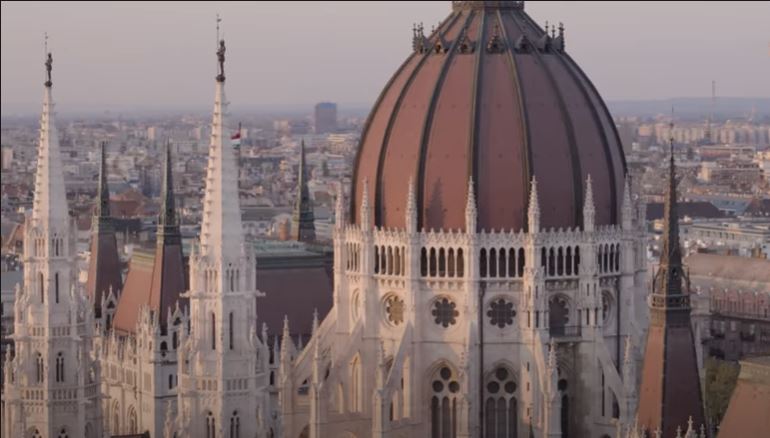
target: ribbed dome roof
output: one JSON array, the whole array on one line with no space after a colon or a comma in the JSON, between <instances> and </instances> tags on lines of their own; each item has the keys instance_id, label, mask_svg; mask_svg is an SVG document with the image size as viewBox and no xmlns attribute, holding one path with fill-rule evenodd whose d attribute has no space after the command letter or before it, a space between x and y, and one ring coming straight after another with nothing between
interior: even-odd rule
<instances>
[{"instance_id":1,"label":"ribbed dome roof","mask_svg":"<svg viewBox=\"0 0 770 438\"><path fill-rule=\"evenodd\" d=\"M530 182L534 175L537 179L542 228L581 226L585 179L592 176L597 225L618 224L625 170L625 158L611 116L594 86L565 50L562 29L545 32L524 11L522 2L452 2L452 13L427 38L418 27L414 36L413 51L384 87L365 125L355 166L351 200L351 222L358 223L363 192L366 184L375 226L403 229L410 176L415 184L419 229L463 229L468 181L472 177L476 193L479 229L525 229Z\"/></svg>"}]
</instances>

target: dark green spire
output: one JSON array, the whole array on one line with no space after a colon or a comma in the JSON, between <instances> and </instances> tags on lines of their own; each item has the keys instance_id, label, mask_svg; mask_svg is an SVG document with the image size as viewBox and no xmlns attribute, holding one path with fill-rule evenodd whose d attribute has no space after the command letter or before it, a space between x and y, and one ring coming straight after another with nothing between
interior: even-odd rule
<instances>
[{"instance_id":1,"label":"dark green spire","mask_svg":"<svg viewBox=\"0 0 770 438\"><path fill-rule=\"evenodd\" d=\"M163 182L161 196L161 207L159 215L157 235L159 243L164 239L172 244L171 240L180 239L180 233L176 214L173 187L172 163L171 158L171 143L168 142L165 153Z\"/></svg>"},{"instance_id":2,"label":"dark green spire","mask_svg":"<svg viewBox=\"0 0 770 438\"><path fill-rule=\"evenodd\" d=\"M109 199L110 198L109 189L107 181L106 151L106 142L101 142L100 147L100 166L98 188L98 199L95 211L95 217L100 225L108 222L111 214Z\"/></svg>"},{"instance_id":3,"label":"dark green spire","mask_svg":"<svg viewBox=\"0 0 770 438\"><path fill-rule=\"evenodd\" d=\"M301 151L297 185L297 197L295 207L293 214L293 223L294 227L292 234L294 240L306 242L313 242L316 238L314 223L314 215L307 184L307 175L305 157L305 145L303 139L301 143Z\"/></svg>"}]
</instances>

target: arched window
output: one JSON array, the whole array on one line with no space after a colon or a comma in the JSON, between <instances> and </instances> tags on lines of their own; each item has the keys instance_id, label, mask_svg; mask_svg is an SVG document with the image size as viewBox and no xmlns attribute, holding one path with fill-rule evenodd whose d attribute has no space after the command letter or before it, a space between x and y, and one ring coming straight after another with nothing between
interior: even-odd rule
<instances>
[{"instance_id":1,"label":"arched window","mask_svg":"<svg viewBox=\"0 0 770 438\"><path fill-rule=\"evenodd\" d=\"M394 274L394 266L393 251L392 247L388 247L387 250L387 274L390 275Z\"/></svg>"},{"instance_id":2,"label":"arched window","mask_svg":"<svg viewBox=\"0 0 770 438\"><path fill-rule=\"evenodd\" d=\"M212 412L208 412L207 416L206 417L206 438L216 438L215 431L215 420L213 416Z\"/></svg>"},{"instance_id":3,"label":"arched window","mask_svg":"<svg viewBox=\"0 0 770 438\"><path fill-rule=\"evenodd\" d=\"M174 378L173 374L170 374L168 377L168 388L169 390L173 389Z\"/></svg>"},{"instance_id":4,"label":"arched window","mask_svg":"<svg viewBox=\"0 0 770 438\"><path fill-rule=\"evenodd\" d=\"M363 404L362 397L362 387L363 383L362 376L361 363L360 358L356 355L350 366L350 402L350 408L351 412L361 412Z\"/></svg>"},{"instance_id":5,"label":"arched window","mask_svg":"<svg viewBox=\"0 0 770 438\"><path fill-rule=\"evenodd\" d=\"M463 250L458 248L457 253L457 266L456 270L457 274L457 277L463 277L464 275L464 261Z\"/></svg>"},{"instance_id":6,"label":"arched window","mask_svg":"<svg viewBox=\"0 0 770 438\"><path fill-rule=\"evenodd\" d=\"M394 271L395 275L401 275L402 268L401 265L401 247L396 247L394 251L394 265L395 263Z\"/></svg>"},{"instance_id":7,"label":"arched window","mask_svg":"<svg viewBox=\"0 0 770 438\"><path fill-rule=\"evenodd\" d=\"M460 386L454 373L448 366L442 366L431 380L431 388L432 392L431 405L431 438L456 438L457 434L457 408Z\"/></svg>"},{"instance_id":8,"label":"arched window","mask_svg":"<svg viewBox=\"0 0 770 438\"><path fill-rule=\"evenodd\" d=\"M178 345L178 329L175 328L172 333L172 347L175 351L177 349Z\"/></svg>"},{"instance_id":9,"label":"arched window","mask_svg":"<svg viewBox=\"0 0 770 438\"><path fill-rule=\"evenodd\" d=\"M59 274L58 272L54 274L55 286L55 303L59 304Z\"/></svg>"},{"instance_id":10,"label":"arched window","mask_svg":"<svg viewBox=\"0 0 770 438\"><path fill-rule=\"evenodd\" d=\"M66 428L61 428L59 434L58 433L58 438L68 438L68 435L66 431Z\"/></svg>"},{"instance_id":11,"label":"arched window","mask_svg":"<svg viewBox=\"0 0 770 438\"><path fill-rule=\"evenodd\" d=\"M120 433L120 407L118 403L114 403L116 404L113 407L113 422L112 427L113 435L119 435Z\"/></svg>"},{"instance_id":12,"label":"arched window","mask_svg":"<svg viewBox=\"0 0 770 438\"><path fill-rule=\"evenodd\" d=\"M481 249L480 252L479 263L480 275L483 279L483 277L487 277L487 254L486 249Z\"/></svg>"},{"instance_id":13,"label":"arched window","mask_svg":"<svg viewBox=\"0 0 770 438\"><path fill-rule=\"evenodd\" d=\"M516 253L515 249L511 248L508 252L508 269L507 273L508 277L516 277L516 269L517 271L516 262Z\"/></svg>"},{"instance_id":14,"label":"arched window","mask_svg":"<svg viewBox=\"0 0 770 438\"><path fill-rule=\"evenodd\" d=\"M230 350L234 350L234 313L230 311L229 316L229 346Z\"/></svg>"},{"instance_id":15,"label":"arched window","mask_svg":"<svg viewBox=\"0 0 770 438\"><path fill-rule=\"evenodd\" d=\"M619 243L617 246L616 244L615 257L615 270L617 273L620 269L620 248Z\"/></svg>"},{"instance_id":16,"label":"arched window","mask_svg":"<svg viewBox=\"0 0 770 438\"><path fill-rule=\"evenodd\" d=\"M505 249L501 248L498 255L499 259L498 265L499 277L506 277L506 268L507 264L506 259L506 253Z\"/></svg>"},{"instance_id":17,"label":"arched window","mask_svg":"<svg viewBox=\"0 0 770 438\"><path fill-rule=\"evenodd\" d=\"M554 249L550 247L548 254L548 275L550 276L554 276L555 274L555 256Z\"/></svg>"},{"instance_id":18,"label":"arched window","mask_svg":"<svg viewBox=\"0 0 770 438\"><path fill-rule=\"evenodd\" d=\"M240 422L238 412L234 411L231 417L230 422L230 438L240 438Z\"/></svg>"},{"instance_id":19,"label":"arched window","mask_svg":"<svg viewBox=\"0 0 770 438\"><path fill-rule=\"evenodd\" d=\"M561 411L561 418L562 438L569 438L569 397L566 393L562 396Z\"/></svg>"},{"instance_id":20,"label":"arched window","mask_svg":"<svg viewBox=\"0 0 770 438\"><path fill-rule=\"evenodd\" d=\"M517 386L512 372L504 367L498 367L487 377L485 387L485 418L484 437L516 438L518 433Z\"/></svg>"},{"instance_id":21,"label":"arched window","mask_svg":"<svg viewBox=\"0 0 770 438\"><path fill-rule=\"evenodd\" d=\"M437 268L437 257L436 253L435 248L431 248L430 251L430 260L429 273L431 277L435 277L436 276Z\"/></svg>"},{"instance_id":22,"label":"arched window","mask_svg":"<svg viewBox=\"0 0 770 438\"><path fill-rule=\"evenodd\" d=\"M572 275L572 262L573 264L572 255L572 247L567 247L566 252L566 262L565 271L566 275Z\"/></svg>"},{"instance_id":23,"label":"arched window","mask_svg":"<svg viewBox=\"0 0 770 438\"><path fill-rule=\"evenodd\" d=\"M562 247L558 247L557 258L557 274L561 276L562 275L564 274L564 252Z\"/></svg>"},{"instance_id":24,"label":"arched window","mask_svg":"<svg viewBox=\"0 0 770 438\"><path fill-rule=\"evenodd\" d=\"M579 274L580 258L580 248L576 246L575 248L574 265L574 274L577 275Z\"/></svg>"},{"instance_id":25,"label":"arched window","mask_svg":"<svg viewBox=\"0 0 770 438\"><path fill-rule=\"evenodd\" d=\"M448 249L447 266L448 269L447 272L448 277L454 277L455 275L455 253L453 248Z\"/></svg>"},{"instance_id":26,"label":"arched window","mask_svg":"<svg viewBox=\"0 0 770 438\"><path fill-rule=\"evenodd\" d=\"M31 438L42 438L42 436L37 428L35 428L31 436Z\"/></svg>"},{"instance_id":27,"label":"arched window","mask_svg":"<svg viewBox=\"0 0 770 438\"><path fill-rule=\"evenodd\" d=\"M440 248L439 252L438 265L438 274L441 278L446 276L446 255L445 250L444 248Z\"/></svg>"},{"instance_id":28,"label":"arched window","mask_svg":"<svg viewBox=\"0 0 770 438\"><path fill-rule=\"evenodd\" d=\"M428 275L427 274L427 264L428 266L427 257L427 249L423 247L421 250L420 261L420 272L423 277Z\"/></svg>"},{"instance_id":29,"label":"arched window","mask_svg":"<svg viewBox=\"0 0 770 438\"><path fill-rule=\"evenodd\" d=\"M489 250L489 277L493 277L491 278L497 277L497 257L496 250L493 248Z\"/></svg>"},{"instance_id":30,"label":"arched window","mask_svg":"<svg viewBox=\"0 0 770 438\"><path fill-rule=\"evenodd\" d=\"M38 277L39 293L40 297L40 301L41 303L45 303L45 302L44 279L43 274L39 272Z\"/></svg>"},{"instance_id":31,"label":"arched window","mask_svg":"<svg viewBox=\"0 0 770 438\"><path fill-rule=\"evenodd\" d=\"M519 248L518 261L518 277L522 277L524 273L525 261L525 253L523 248Z\"/></svg>"},{"instance_id":32,"label":"arched window","mask_svg":"<svg viewBox=\"0 0 770 438\"><path fill-rule=\"evenodd\" d=\"M376 245L374 248L374 274L379 273L380 257L379 253L379 249Z\"/></svg>"},{"instance_id":33,"label":"arched window","mask_svg":"<svg viewBox=\"0 0 770 438\"><path fill-rule=\"evenodd\" d=\"M64 380L64 359L63 354L64 353L60 352L57 354L56 361L56 382L63 382Z\"/></svg>"},{"instance_id":34,"label":"arched window","mask_svg":"<svg viewBox=\"0 0 770 438\"><path fill-rule=\"evenodd\" d=\"M136 411L132 405L129 410L128 421L128 430L129 434L137 434L138 430L138 424Z\"/></svg>"},{"instance_id":35,"label":"arched window","mask_svg":"<svg viewBox=\"0 0 770 438\"><path fill-rule=\"evenodd\" d=\"M38 352L36 355L36 371L37 383L43 383L44 379L44 366L42 354Z\"/></svg>"},{"instance_id":36,"label":"arched window","mask_svg":"<svg viewBox=\"0 0 770 438\"><path fill-rule=\"evenodd\" d=\"M214 313L212 311L211 316L211 340L212 350L216 350L216 318Z\"/></svg>"}]
</instances>

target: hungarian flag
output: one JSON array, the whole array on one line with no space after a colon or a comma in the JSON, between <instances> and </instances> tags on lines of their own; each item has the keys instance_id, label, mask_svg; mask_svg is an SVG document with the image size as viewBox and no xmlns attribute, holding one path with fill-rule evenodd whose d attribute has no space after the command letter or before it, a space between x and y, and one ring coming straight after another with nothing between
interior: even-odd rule
<instances>
[{"instance_id":1,"label":"hungarian flag","mask_svg":"<svg viewBox=\"0 0 770 438\"><path fill-rule=\"evenodd\" d=\"M241 124L239 123L238 131L234 134L231 137L232 146L236 149L240 147L241 143Z\"/></svg>"}]
</instances>

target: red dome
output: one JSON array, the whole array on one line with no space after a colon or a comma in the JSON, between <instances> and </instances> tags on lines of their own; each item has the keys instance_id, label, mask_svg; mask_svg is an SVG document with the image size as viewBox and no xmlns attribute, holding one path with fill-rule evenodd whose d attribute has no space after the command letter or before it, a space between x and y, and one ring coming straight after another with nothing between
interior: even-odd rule
<instances>
[{"instance_id":1,"label":"red dome","mask_svg":"<svg viewBox=\"0 0 770 438\"><path fill-rule=\"evenodd\" d=\"M403 228L410 176L415 182L419 229L463 229L468 180L472 177L476 193L479 229L525 229L531 177L537 176L542 227L581 227L585 179L592 176L597 225L618 224L625 170L625 158L612 118L594 86L565 50L561 28L548 36L523 10L523 2L453 2L453 11L428 38L415 29L414 51L390 79L375 104L364 127L355 166L351 200L351 221L358 224L364 184L368 185L373 224L390 228Z\"/></svg>"}]
</instances>

